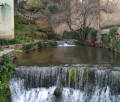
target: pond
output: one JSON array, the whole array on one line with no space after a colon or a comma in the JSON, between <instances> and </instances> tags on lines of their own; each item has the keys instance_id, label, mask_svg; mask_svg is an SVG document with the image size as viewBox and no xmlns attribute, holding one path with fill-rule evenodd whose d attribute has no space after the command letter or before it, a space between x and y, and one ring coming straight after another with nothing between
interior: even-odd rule
<instances>
[{"instance_id":1,"label":"pond","mask_svg":"<svg viewBox=\"0 0 120 102\"><path fill-rule=\"evenodd\" d=\"M107 49L98 48L81 46L63 46L59 47L45 48L38 51L33 52L20 55L16 61L15 62L17 69L12 78L10 81L10 87L12 95L12 102L119 102L120 98L120 56L117 54Z\"/></svg>"},{"instance_id":2,"label":"pond","mask_svg":"<svg viewBox=\"0 0 120 102\"><path fill-rule=\"evenodd\" d=\"M29 53L23 54L20 56L18 58L15 62L16 65L19 66L50 66L54 65L69 64L88 64L107 65L116 66L120 66L120 55L108 50L109 49L98 48L90 47L80 46L76 46L72 47L70 46L68 47L59 47L47 48L41 49L41 50Z\"/></svg>"}]
</instances>

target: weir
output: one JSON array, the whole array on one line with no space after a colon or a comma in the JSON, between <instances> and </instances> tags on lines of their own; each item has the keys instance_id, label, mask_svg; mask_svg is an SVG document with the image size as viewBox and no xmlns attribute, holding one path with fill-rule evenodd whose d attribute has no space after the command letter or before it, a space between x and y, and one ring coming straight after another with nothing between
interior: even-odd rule
<instances>
[{"instance_id":1,"label":"weir","mask_svg":"<svg viewBox=\"0 0 120 102\"><path fill-rule=\"evenodd\" d=\"M14 74L10 82L10 86L12 95L12 102L118 102L120 99L120 71L115 69L111 69L103 67L94 67L96 66L87 67L83 65L80 65L76 66L66 66L46 67L28 67L18 68ZM58 83L62 85L63 88L61 97L57 98L56 96L55 98L54 92ZM61 80L59 80L59 76L61 76ZM60 81L62 82L57 82Z\"/></svg>"},{"instance_id":2,"label":"weir","mask_svg":"<svg viewBox=\"0 0 120 102\"><path fill-rule=\"evenodd\" d=\"M75 46L75 42L73 41L57 41L57 46Z\"/></svg>"}]
</instances>

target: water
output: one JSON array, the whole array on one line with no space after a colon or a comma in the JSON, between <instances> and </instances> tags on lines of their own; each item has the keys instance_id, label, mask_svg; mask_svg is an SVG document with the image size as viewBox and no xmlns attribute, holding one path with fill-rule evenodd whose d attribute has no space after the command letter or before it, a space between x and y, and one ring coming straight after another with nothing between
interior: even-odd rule
<instances>
[{"instance_id":1,"label":"water","mask_svg":"<svg viewBox=\"0 0 120 102\"><path fill-rule=\"evenodd\" d=\"M96 48L92 47L76 46L72 47L71 46L67 47L61 47L45 48L38 51L30 52L32 53L26 53L19 56L15 61L16 66L49 66L69 64L89 64L96 65L94 64L101 65L105 65L116 66L120 66L120 55L108 50L109 49Z\"/></svg>"},{"instance_id":2,"label":"water","mask_svg":"<svg viewBox=\"0 0 120 102\"><path fill-rule=\"evenodd\" d=\"M65 47L76 46L74 42L75 41L57 41L57 46L59 47L63 46L61 47Z\"/></svg>"},{"instance_id":3,"label":"water","mask_svg":"<svg viewBox=\"0 0 120 102\"><path fill-rule=\"evenodd\" d=\"M18 67L11 80L10 81L10 87L12 95L12 102L120 102L120 56L117 54L107 49L96 48L92 47L76 46L70 46L73 45L73 44L66 46L66 43L63 43L63 46L56 47L50 48L45 48L38 51L33 52L20 55L16 61L15 62L16 66ZM55 89L59 86L62 86L59 88L63 88L61 97L56 97L54 94Z\"/></svg>"},{"instance_id":4,"label":"water","mask_svg":"<svg viewBox=\"0 0 120 102\"><path fill-rule=\"evenodd\" d=\"M66 66L46 67L26 67L18 68L10 82L10 86L12 94L12 102L119 102L120 98L120 71L115 69L106 68L97 66L88 66L88 69L85 72L85 70L87 67L84 65L73 65L71 66ZM61 97L56 97L53 94L57 84L58 76L61 74L63 88L62 95ZM72 80L71 75L71 70L74 68L76 75L75 81ZM84 72L86 73L84 77L83 73Z\"/></svg>"}]
</instances>

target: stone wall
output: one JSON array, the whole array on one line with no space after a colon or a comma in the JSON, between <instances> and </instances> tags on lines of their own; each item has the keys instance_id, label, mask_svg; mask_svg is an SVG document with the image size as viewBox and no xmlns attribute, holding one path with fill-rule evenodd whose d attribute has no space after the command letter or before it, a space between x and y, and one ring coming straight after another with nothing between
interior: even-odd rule
<instances>
[{"instance_id":1,"label":"stone wall","mask_svg":"<svg viewBox=\"0 0 120 102\"><path fill-rule=\"evenodd\" d=\"M112 0L111 2L115 3L117 7L116 6L116 11L114 13L110 14L106 14L102 12L100 14L100 25L103 29L105 26L109 26L108 27L112 25L114 26L115 25L120 25L120 5L119 7L120 3L120 0ZM105 2L108 0L100 0L100 2L104 3Z\"/></svg>"},{"instance_id":2,"label":"stone wall","mask_svg":"<svg viewBox=\"0 0 120 102\"><path fill-rule=\"evenodd\" d=\"M115 5L116 3L117 8L116 6L116 11L114 13L110 14L106 13L108 14L101 12L98 14L97 13L93 20L90 26L96 28L109 28L113 26L120 26L120 5L119 7L120 3L120 0L111 0L111 3L112 1ZM67 24L65 22L64 24L62 23L54 27L54 31L57 33L61 34L66 30L70 31L69 30L69 28ZM99 1L99 5L103 4L109 0L97 0ZM91 19L91 17L89 17L87 22L89 23ZM75 27L73 28L77 29L79 28ZM72 1L73 4L75 1Z\"/></svg>"},{"instance_id":3,"label":"stone wall","mask_svg":"<svg viewBox=\"0 0 120 102\"><path fill-rule=\"evenodd\" d=\"M0 38L11 39L15 38L14 37L14 0L0 0L0 5L3 4L4 6L0 6L0 34ZM7 5L4 5L6 2Z\"/></svg>"},{"instance_id":4,"label":"stone wall","mask_svg":"<svg viewBox=\"0 0 120 102\"><path fill-rule=\"evenodd\" d=\"M16 55L15 57L15 50L14 49L10 49L8 50L0 51L0 61L2 57L2 55L7 54L10 56L11 60L15 59Z\"/></svg>"}]
</instances>

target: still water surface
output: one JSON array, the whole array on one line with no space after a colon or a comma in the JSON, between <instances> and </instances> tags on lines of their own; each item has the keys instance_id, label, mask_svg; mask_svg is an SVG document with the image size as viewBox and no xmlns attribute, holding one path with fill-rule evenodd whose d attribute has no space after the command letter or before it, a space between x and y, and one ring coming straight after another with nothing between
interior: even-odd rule
<instances>
[{"instance_id":1,"label":"still water surface","mask_svg":"<svg viewBox=\"0 0 120 102\"><path fill-rule=\"evenodd\" d=\"M107 65L116 66L120 66L120 55L113 52L107 49L97 48L91 47L79 46L76 46L72 47L61 47L45 48L38 51L35 51L33 52L20 55L15 62L16 65L19 66L50 66L54 65L71 64L89 64L96 65L94 64L101 65Z\"/></svg>"}]
</instances>

